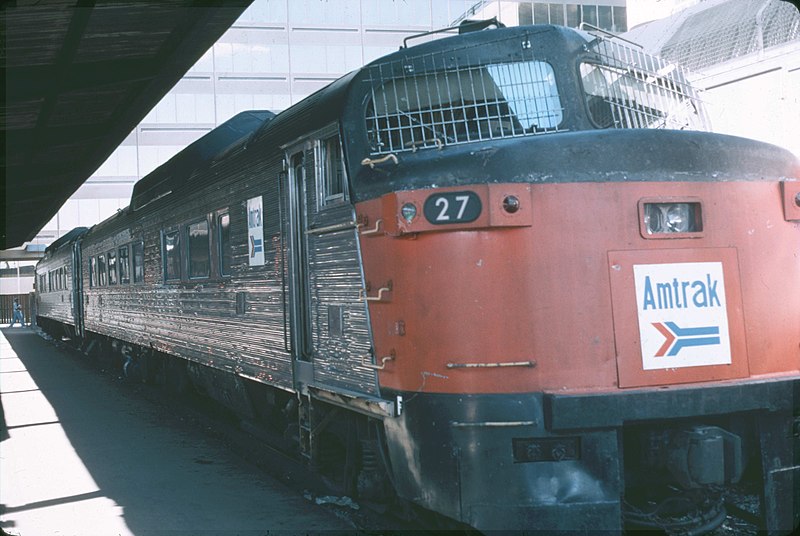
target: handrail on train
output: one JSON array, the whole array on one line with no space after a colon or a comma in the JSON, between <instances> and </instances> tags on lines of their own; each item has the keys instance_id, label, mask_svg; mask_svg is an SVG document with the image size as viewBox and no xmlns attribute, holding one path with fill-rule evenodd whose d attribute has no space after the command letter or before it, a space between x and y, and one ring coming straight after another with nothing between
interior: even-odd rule
<instances>
[{"instance_id":1,"label":"handrail on train","mask_svg":"<svg viewBox=\"0 0 800 536\"><path fill-rule=\"evenodd\" d=\"M482 30L492 25L493 25L497 28L503 28L506 26L496 18L498 17L492 17L494 18L482 20L464 20L458 25L412 35L404 38L402 48L408 48L407 42L412 39L423 37L434 34L447 32L458 28L458 34Z\"/></svg>"},{"instance_id":2,"label":"handrail on train","mask_svg":"<svg viewBox=\"0 0 800 536\"><path fill-rule=\"evenodd\" d=\"M599 32L603 34L607 35L612 39L618 39L625 42L629 43L639 48L644 49L644 47L638 43L624 38L618 35L598 27L586 22L581 22L578 27L579 30L583 30L586 28L593 31Z\"/></svg>"}]
</instances>

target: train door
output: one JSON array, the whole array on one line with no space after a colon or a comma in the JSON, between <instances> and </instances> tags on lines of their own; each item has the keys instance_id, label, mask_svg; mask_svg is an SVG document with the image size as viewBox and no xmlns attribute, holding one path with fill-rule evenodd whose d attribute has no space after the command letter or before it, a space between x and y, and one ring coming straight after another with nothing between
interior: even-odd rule
<instances>
[{"instance_id":1,"label":"train door","mask_svg":"<svg viewBox=\"0 0 800 536\"><path fill-rule=\"evenodd\" d=\"M84 334L84 326L83 315L84 305L82 300L83 296L82 264L81 245L82 240L78 238L73 245L71 273L72 281L72 292L71 296L72 310L72 314L75 324L75 330L78 337L83 338Z\"/></svg>"},{"instance_id":2,"label":"train door","mask_svg":"<svg viewBox=\"0 0 800 536\"><path fill-rule=\"evenodd\" d=\"M286 149L289 212L288 216L290 287L289 295L290 339L295 372L295 384L342 390L367 395L377 395L377 380L375 371L361 364L371 356L371 340L366 303L361 297L363 282L355 213L349 195L338 129L333 126L316 133L302 143Z\"/></svg>"},{"instance_id":3,"label":"train door","mask_svg":"<svg viewBox=\"0 0 800 536\"><path fill-rule=\"evenodd\" d=\"M290 248L291 328L291 346L293 358L302 363L312 362L311 339L312 341L310 306L309 299L307 245L303 232L307 228L306 199L305 147L299 146L288 153L287 159L289 163L289 228ZM295 377L302 376L310 367L298 365L295 368Z\"/></svg>"}]
</instances>

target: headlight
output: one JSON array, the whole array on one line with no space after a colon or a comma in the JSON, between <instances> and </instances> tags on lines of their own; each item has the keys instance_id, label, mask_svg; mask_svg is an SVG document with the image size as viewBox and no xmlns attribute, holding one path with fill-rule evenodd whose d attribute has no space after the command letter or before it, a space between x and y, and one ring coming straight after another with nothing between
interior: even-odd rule
<instances>
[{"instance_id":1,"label":"headlight","mask_svg":"<svg viewBox=\"0 0 800 536\"><path fill-rule=\"evenodd\" d=\"M699 203L644 203L644 226L648 235L670 233L693 233L702 231L702 222Z\"/></svg>"},{"instance_id":2,"label":"headlight","mask_svg":"<svg viewBox=\"0 0 800 536\"><path fill-rule=\"evenodd\" d=\"M690 214L690 208L689 204L682 203L672 205L667 208L665 223L666 227L669 232L690 232L691 221Z\"/></svg>"}]
</instances>

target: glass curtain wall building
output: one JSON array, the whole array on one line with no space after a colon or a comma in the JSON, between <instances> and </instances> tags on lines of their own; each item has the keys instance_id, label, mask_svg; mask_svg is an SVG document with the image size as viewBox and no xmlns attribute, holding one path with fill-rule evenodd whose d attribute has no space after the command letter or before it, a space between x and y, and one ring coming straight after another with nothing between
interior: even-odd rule
<instances>
[{"instance_id":1,"label":"glass curtain wall building","mask_svg":"<svg viewBox=\"0 0 800 536\"><path fill-rule=\"evenodd\" d=\"M490 18L494 16L508 26L536 23L549 23L576 26L584 21L618 33L626 29L626 0L533 2L524 0L255 0L234 24L153 109L114 152L42 230L34 242L48 244L76 226L91 226L128 205L133 184L192 142L241 111L257 109L279 112L350 71L397 49L407 36L449 26L466 18Z\"/></svg>"}]
</instances>

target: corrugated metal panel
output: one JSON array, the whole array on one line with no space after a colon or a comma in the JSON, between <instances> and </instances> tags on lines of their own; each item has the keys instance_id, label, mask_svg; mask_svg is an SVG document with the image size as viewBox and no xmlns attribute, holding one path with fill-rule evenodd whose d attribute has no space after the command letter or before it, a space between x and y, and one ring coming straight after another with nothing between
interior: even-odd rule
<instances>
[{"instance_id":1,"label":"corrugated metal panel","mask_svg":"<svg viewBox=\"0 0 800 536\"><path fill-rule=\"evenodd\" d=\"M36 282L38 291L37 315L46 318L74 326L76 322L72 292L73 285L72 252L72 245L62 240L57 247L48 248L46 256L36 265ZM49 286L48 274L61 268L66 268L66 276L67 284L64 290L47 290L38 289L40 275L44 275ZM81 227L81 232L70 235L70 240L87 230Z\"/></svg>"},{"instance_id":2,"label":"corrugated metal panel","mask_svg":"<svg viewBox=\"0 0 800 536\"><path fill-rule=\"evenodd\" d=\"M277 204L278 200L276 179L281 161L274 159L268 164L253 156L217 165L194 180L192 192L178 191L135 213L137 222L130 215L114 224L118 229L100 229L111 236L101 238L98 233L90 233L85 242L84 269L87 273L88 258L135 239L144 238L145 284L89 289L86 275L87 294L86 329L146 346L152 343L158 349L220 369L238 372L287 389L292 389L292 358L283 348L283 294L274 262L280 238ZM161 231L227 207L230 211L233 252L233 274L229 279L164 284L161 260ZM248 233L244 203L248 197L264 195L265 220L266 264L262 267L249 267L247 244ZM246 292L247 309L243 315L236 315L236 292Z\"/></svg>"},{"instance_id":3,"label":"corrugated metal panel","mask_svg":"<svg viewBox=\"0 0 800 536\"><path fill-rule=\"evenodd\" d=\"M371 342L365 302L359 299L359 292L363 287L356 232L350 229L318 235L308 235L309 269L309 280L311 292L311 310L315 373L315 379L327 385L373 394L377 393L375 371L361 366L362 357L370 356ZM352 210L349 205L342 209L329 211L325 216L316 218L321 227L342 222L341 214L346 212L346 219L353 220ZM332 333L329 318L341 313L342 322L341 335Z\"/></svg>"}]
</instances>

